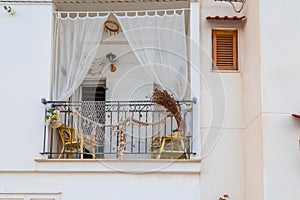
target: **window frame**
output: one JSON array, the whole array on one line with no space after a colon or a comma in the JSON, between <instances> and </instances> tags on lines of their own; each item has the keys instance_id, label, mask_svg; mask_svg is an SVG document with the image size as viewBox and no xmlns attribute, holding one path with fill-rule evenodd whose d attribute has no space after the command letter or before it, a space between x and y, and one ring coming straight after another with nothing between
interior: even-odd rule
<instances>
[{"instance_id":1,"label":"window frame","mask_svg":"<svg viewBox=\"0 0 300 200\"><path fill-rule=\"evenodd\" d=\"M239 45L240 47L239 38L239 30L236 28L213 28L211 29L212 47L212 71L235 72L239 72L240 69L239 64ZM233 65L231 66L218 66L217 63L217 43L216 38L217 40L217 35L222 35L220 34L227 35L232 35L233 37Z\"/></svg>"}]
</instances>

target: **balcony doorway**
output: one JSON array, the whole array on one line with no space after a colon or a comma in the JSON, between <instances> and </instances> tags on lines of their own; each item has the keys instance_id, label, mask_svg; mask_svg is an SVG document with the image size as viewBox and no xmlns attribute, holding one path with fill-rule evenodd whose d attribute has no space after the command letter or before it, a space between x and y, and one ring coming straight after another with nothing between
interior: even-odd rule
<instances>
[{"instance_id":1,"label":"balcony doorway","mask_svg":"<svg viewBox=\"0 0 300 200\"><path fill-rule=\"evenodd\" d=\"M82 114L83 116L93 120L96 123L105 124L105 105L98 102L105 102L106 98L106 83L104 79L103 81L99 81L92 83L87 84L85 81L80 88L81 92L81 101L97 102L91 108L82 108ZM104 158L105 133L105 127L98 127L95 129L87 126L83 126L83 131L85 135L89 135L96 138L91 139L96 141L95 143L99 145L93 146L91 144L90 148L83 148L83 158L92 158L91 151L95 153L96 158ZM86 141L82 141L84 146L88 146Z\"/></svg>"}]
</instances>

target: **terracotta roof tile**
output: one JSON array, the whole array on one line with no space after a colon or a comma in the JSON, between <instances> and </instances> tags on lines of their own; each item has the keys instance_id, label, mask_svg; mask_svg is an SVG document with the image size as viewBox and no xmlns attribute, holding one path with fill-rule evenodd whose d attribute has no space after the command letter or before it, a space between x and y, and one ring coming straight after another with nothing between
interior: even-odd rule
<instances>
[{"instance_id":1,"label":"terracotta roof tile","mask_svg":"<svg viewBox=\"0 0 300 200\"><path fill-rule=\"evenodd\" d=\"M206 18L207 20L211 20L226 21L240 21L246 19L246 16L239 16L241 17L237 16L207 16Z\"/></svg>"}]
</instances>

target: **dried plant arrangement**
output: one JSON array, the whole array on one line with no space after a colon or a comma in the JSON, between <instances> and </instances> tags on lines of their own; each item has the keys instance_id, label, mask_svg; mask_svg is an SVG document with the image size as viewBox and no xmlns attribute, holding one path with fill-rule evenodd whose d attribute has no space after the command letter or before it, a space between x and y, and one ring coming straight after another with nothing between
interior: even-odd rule
<instances>
[{"instance_id":1,"label":"dried plant arrangement","mask_svg":"<svg viewBox=\"0 0 300 200\"><path fill-rule=\"evenodd\" d=\"M181 115L180 109L176 100L165 90L161 91L162 90L155 89L152 95L152 101L157 104L161 105L171 112L175 118L180 133L182 131L183 127L183 123Z\"/></svg>"}]
</instances>

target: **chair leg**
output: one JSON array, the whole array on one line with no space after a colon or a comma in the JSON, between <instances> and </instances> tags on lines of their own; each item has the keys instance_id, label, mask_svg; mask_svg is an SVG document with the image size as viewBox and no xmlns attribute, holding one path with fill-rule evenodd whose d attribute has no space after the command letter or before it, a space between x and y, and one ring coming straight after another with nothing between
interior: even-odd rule
<instances>
[{"instance_id":1,"label":"chair leg","mask_svg":"<svg viewBox=\"0 0 300 200\"><path fill-rule=\"evenodd\" d=\"M181 147L184 153L183 154L183 158L188 159L189 159L189 156L186 147L185 149L185 145L183 139L180 139Z\"/></svg>"},{"instance_id":2,"label":"chair leg","mask_svg":"<svg viewBox=\"0 0 300 200\"><path fill-rule=\"evenodd\" d=\"M160 159L161 155L161 153L164 149L165 144L165 140L166 140L164 136L162 139L160 148L158 152L157 159Z\"/></svg>"},{"instance_id":3,"label":"chair leg","mask_svg":"<svg viewBox=\"0 0 300 200\"><path fill-rule=\"evenodd\" d=\"M60 159L64 152L64 144L62 148L62 149L58 157L58 159Z\"/></svg>"},{"instance_id":4,"label":"chair leg","mask_svg":"<svg viewBox=\"0 0 300 200\"><path fill-rule=\"evenodd\" d=\"M70 151L67 155L68 159L72 159L73 157L73 152Z\"/></svg>"}]
</instances>

